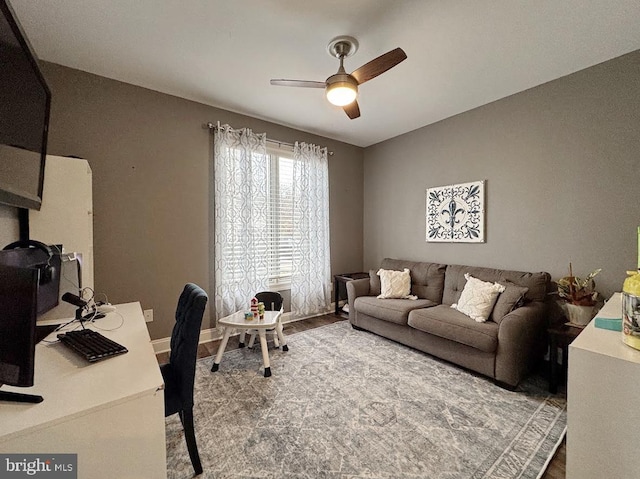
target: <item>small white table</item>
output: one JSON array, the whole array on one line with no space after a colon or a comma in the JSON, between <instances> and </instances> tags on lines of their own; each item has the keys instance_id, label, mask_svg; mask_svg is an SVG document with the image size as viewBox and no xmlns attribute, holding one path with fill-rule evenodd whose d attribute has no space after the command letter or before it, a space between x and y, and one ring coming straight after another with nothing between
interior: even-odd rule
<instances>
[{"instance_id":1,"label":"small white table","mask_svg":"<svg viewBox=\"0 0 640 479\"><path fill-rule=\"evenodd\" d=\"M211 369L212 372L218 371L219 365L231 334L236 330L241 330L243 334L248 330L257 330L259 335L264 367L264 377L271 376L270 364L267 346L266 334L266 330L271 329L275 329L277 335L283 351L288 351L288 347L282 331L282 325L280 320L283 310L277 311L265 311L263 319L246 320L243 311L237 312L218 321L218 323L224 327L223 339L219 347Z\"/></svg>"}]
</instances>

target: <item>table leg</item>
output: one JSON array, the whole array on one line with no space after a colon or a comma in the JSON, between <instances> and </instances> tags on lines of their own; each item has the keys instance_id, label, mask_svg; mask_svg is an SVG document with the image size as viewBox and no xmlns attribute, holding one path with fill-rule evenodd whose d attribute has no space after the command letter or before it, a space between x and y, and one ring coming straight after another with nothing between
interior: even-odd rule
<instances>
[{"instance_id":1,"label":"table leg","mask_svg":"<svg viewBox=\"0 0 640 479\"><path fill-rule=\"evenodd\" d=\"M239 339L239 348L244 348L245 346L245 342L246 330L243 329L240 334Z\"/></svg>"},{"instance_id":2,"label":"table leg","mask_svg":"<svg viewBox=\"0 0 640 479\"><path fill-rule=\"evenodd\" d=\"M276 333L280 343L282 344L282 350L284 351L288 351L289 349L284 336L283 333L283 327L281 323L278 323L276 327Z\"/></svg>"},{"instance_id":3,"label":"table leg","mask_svg":"<svg viewBox=\"0 0 640 479\"><path fill-rule=\"evenodd\" d=\"M557 340L553 337L551 337L550 342L550 349L549 354L550 366L549 391L554 394L557 393L558 381L558 345Z\"/></svg>"},{"instance_id":4,"label":"table leg","mask_svg":"<svg viewBox=\"0 0 640 479\"><path fill-rule=\"evenodd\" d=\"M569 347L569 343L563 343L562 349L563 371L564 377L563 375L564 380L568 381L568 375Z\"/></svg>"},{"instance_id":5,"label":"table leg","mask_svg":"<svg viewBox=\"0 0 640 479\"><path fill-rule=\"evenodd\" d=\"M211 370L213 372L217 371L227 344L230 336L234 328L229 327L225 327L222 341L220 344L215 358Z\"/></svg>"},{"instance_id":6,"label":"table leg","mask_svg":"<svg viewBox=\"0 0 640 479\"><path fill-rule=\"evenodd\" d=\"M258 332L259 334L262 354L264 367L264 377L268 377L271 376L270 364L267 345L266 334L265 330L262 327Z\"/></svg>"}]
</instances>

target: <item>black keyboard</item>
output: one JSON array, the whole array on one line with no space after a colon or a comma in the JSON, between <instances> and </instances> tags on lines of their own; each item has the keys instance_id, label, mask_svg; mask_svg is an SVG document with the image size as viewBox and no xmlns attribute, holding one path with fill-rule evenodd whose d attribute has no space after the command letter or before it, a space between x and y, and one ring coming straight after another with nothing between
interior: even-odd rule
<instances>
[{"instance_id":1,"label":"black keyboard","mask_svg":"<svg viewBox=\"0 0 640 479\"><path fill-rule=\"evenodd\" d=\"M82 329L56 335L60 341L70 349L90 362L95 362L128 352L127 348L107 338L98 332L88 329Z\"/></svg>"}]
</instances>

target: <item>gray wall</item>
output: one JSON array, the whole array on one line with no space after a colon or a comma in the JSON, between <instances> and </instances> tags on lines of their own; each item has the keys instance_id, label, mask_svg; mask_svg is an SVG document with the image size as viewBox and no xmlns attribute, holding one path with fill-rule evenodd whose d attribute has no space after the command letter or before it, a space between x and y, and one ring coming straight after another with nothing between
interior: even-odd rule
<instances>
[{"instance_id":1,"label":"gray wall","mask_svg":"<svg viewBox=\"0 0 640 479\"><path fill-rule=\"evenodd\" d=\"M621 289L626 270L637 267L636 229L640 221L640 50L384 142L365 149L364 186L364 267L376 267L384 257L486 266L531 271L548 271L555 280L568 274L568 263L573 262L574 274L581 276L599 267L604 269L596 280L599 291L607 296ZM486 179L486 244L439 244L425 242L425 194L426 188Z\"/></svg>"},{"instance_id":2,"label":"gray wall","mask_svg":"<svg viewBox=\"0 0 640 479\"><path fill-rule=\"evenodd\" d=\"M0 249L10 243L19 239L19 232L18 209L7 205L0 204Z\"/></svg>"},{"instance_id":3,"label":"gray wall","mask_svg":"<svg viewBox=\"0 0 640 479\"><path fill-rule=\"evenodd\" d=\"M305 141L326 146L335 153L329 157L331 247L332 273L359 271L362 266L363 150L357 147L234 113L53 64L44 63L43 70L52 92L52 107L48 152L54 155L73 155L88 159L93 173L95 275L95 290L106 293L112 303L140 301L143 309L154 309L154 322L148 325L153 339L169 336L173 325L176 302L184 284L189 281L200 284L210 293L209 203L211 194L211 178L212 134L202 126L208 122L228 123L237 128L249 127L258 132L266 132L268 137L286 142ZM6 209L0 210L0 229L17 231L14 213ZM203 328L215 327L215 321L205 318Z\"/></svg>"}]
</instances>

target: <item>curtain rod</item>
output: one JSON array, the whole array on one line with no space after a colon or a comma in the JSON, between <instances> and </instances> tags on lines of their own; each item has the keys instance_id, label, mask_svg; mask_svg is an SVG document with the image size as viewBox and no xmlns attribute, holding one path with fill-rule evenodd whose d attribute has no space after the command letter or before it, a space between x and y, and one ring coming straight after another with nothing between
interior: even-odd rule
<instances>
[{"instance_id":1,"label":"curtain rod","mask_svg":"<svg viewBox=\"0 0 640 479\"><path fill-rule=\"evenodd\" d=\"M267 138L266 141L276 145L288 147L292 149L294 148L294 144L287 142L280 141ZM209 121L206 125L208 129L213 130L220 128L220 123L215 124ZM329 156L333 156L334 152L332 151L327 150Z\"/></svg>"}]
</instances>

